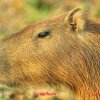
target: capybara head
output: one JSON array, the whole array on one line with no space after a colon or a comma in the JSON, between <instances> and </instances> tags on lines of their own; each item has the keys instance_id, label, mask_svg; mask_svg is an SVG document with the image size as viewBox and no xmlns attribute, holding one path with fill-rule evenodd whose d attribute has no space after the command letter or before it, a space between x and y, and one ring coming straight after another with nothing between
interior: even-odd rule
<instances>
[{"instance_id":1,"label":"capybara head","mask_svg":"<svg viewBox=\"0 0 100 100\"><path fill-rule=\"evenodd\" d=\"M55 85L62 84L66 86L69 86L72 90L77 91L81 88L82 90L86 89L85 87L91 88L91 92L94 87L96 91L99 86L100 68L100 35L96 33L95 29L89 30L88 31L88 27L92 27L93 25L88 26L87 22L84 18L80 9L76 8L68 13L62 14L61 16L55 17L37 24L33 24L27 27L21 31L8 37L1 42L0 53L0 82L9 86L15 86L21 85L30 84L38 86L47 85Z\"/></svg>"}]
</instances>

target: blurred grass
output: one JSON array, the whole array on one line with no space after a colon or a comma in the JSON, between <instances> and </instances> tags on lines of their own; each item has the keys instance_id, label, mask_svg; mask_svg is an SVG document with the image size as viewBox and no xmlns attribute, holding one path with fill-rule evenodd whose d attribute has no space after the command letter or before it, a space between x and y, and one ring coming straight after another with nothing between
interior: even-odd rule
<instances>
[{"instance_id":1,"label":"blurred grass","mask_svg":"<svg viewBox=\"0 0 100 100\"><path fill-rule=\"evenodd\" d=\"M96 18L100 18L100 7L99 5L96 9L96 10L95 14Z\"/></svg>"},{"instance_id":2,"label":"blurred grass","mask_svg":"<svg viewBox=\"0 0 100 100\"><path fill-rule=\"evenodd\" d=\"M4 0L1 0L0 7L1 11L0 9L0 38L3 38L5 35L13 33L19 30L23 27L31 23L31 22L35 22L39 20L41 20L48 17L52 12L51 8L52 9L49 5L48 5L42 2L41 1L41 0L15 0L16 1L12 0L8 0L12 2L6 2L6 0L2 1Z\"/></svg>"},{"instance_id":3,"label":"blurred grass","mask_svg":"<svg viewBox=\"0 0 100 100\"><path fill-rule=\"evenodd\" d=\"M24 24L28 24L32 22L36 22L37 21L45 18L49 16L51 12L51 7L47 6L49 5L43 4L40 2L42 0L34 0L34 2L31 1L33 0L28 0L26 5L25 6L25 11L27 12L26 15L25 19L24 20Z\"/></svg>"}]
</instances>

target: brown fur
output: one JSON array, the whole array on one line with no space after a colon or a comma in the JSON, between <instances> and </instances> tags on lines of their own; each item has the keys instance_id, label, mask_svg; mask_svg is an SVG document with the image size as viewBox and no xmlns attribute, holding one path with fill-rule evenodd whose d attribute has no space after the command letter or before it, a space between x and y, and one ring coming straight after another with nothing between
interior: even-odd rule
<instances>
[{"instance_id":1,"label":"brown fur","mask_svg":"<svg viewBox=\"0 0 100 100\"><path fill-rule=\"evenodd\" d=\"M54 18L51 19L38 24L28 26L28 27L18 33L11 36L3 40L3 41L0 48L0 82L9 86L16 86L16 87L21 85L32 84L36 86L49 85L57 85L62 84L66 86L69 86L72 91L76 94L76 100L98 100L99 96L93 96L92 93L99 93L100 95L100 33L99 35L100 24L98 24L98 26L94 23L87 20L85 23L84 19L83 19L79 9L74 9L74 10L68 13L69 14L64 14L58 17ZM50 35L44 38L38 38L37 36L40 32L44 32L45 31L50 31L51 33ZM68 18L71 17L73 18Z\"/></svg>"}]
</instances>

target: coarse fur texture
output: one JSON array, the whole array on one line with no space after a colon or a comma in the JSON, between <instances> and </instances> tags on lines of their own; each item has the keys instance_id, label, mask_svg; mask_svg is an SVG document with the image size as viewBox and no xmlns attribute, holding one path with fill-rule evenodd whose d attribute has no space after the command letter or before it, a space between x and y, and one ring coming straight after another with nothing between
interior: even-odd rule
<instances>
[{"instance_id":1,"label":"coarse fur texture","mask_svg":"<svg viewBox=\"0 0 100 100\"><path fill-rule=\"evenodd\" d=\"M93 23L92 21L86 20L83 17L81 10L77 8L68 13L51 19L38 24L34 24L27 27L18 33L14 34L7 38L3 40L0 46L0 83L15 87L22 86L27 84L31 84L37 86L47 85L54 86L61 84L62 84L69 87L76 95L75 100L99 100L100 96L99 95L95 96L92 95L92 93L100 93L100 33L100 24ZM47 36L43 38L37 36L42 32L49 32L51 33Z\"/></svg>"}]
</instances>

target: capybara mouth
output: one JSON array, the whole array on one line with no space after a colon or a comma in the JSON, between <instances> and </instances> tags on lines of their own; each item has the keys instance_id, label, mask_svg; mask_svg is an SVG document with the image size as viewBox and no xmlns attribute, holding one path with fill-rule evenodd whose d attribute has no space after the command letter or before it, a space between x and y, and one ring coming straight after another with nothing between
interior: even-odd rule
<instances>
[{"instance_id":1,"label":"capybara mouth","mask_svg":"<svg viewBox=\"0 0 100 100\"><path fill-rule=\"evenodd\" d=\"M16 81L8 81L10 82L6 81L8 82L4 81L0 81L1 85L3 84L4 85L8 87L16 88L20 86L22 85L18 82Z\"/></svg>"},{"instance_id":2,"label":"capybara mouth","mask_svg":"<svg viewBox=\"0 0 100 100\"><path fill-rule=\"evenodd\" d=\"M14 82L16 81L7 83L8 88L9 87L14 87L12 88L16 87L20 87L18 86L22 85L18 82Z\"/></svg>"}]
</instances>

